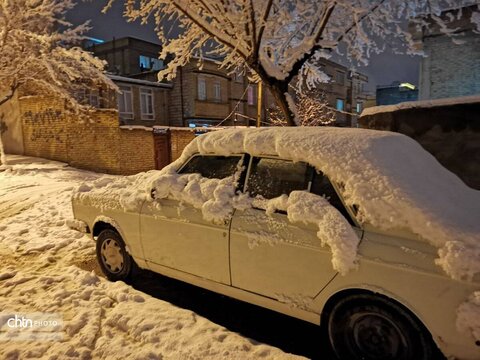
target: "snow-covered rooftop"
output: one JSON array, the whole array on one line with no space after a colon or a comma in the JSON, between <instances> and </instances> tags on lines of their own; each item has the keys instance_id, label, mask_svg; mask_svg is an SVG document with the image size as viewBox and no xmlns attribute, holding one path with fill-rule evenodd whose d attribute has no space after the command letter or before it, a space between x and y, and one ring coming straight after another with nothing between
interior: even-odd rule
<instances>
[{"instance_id":1,"label":"snow-covered rooftop","mask_svg":"<svg viewBox=\"0 0 480 360\"><path fill-rule=\"evenodd\" d=\"M429 108L447 106L466 104L473 104L480 103L480 95L469 96L449 98L405 102L393 105L378 106L367 108L361 113L361 117L373 115L379 113L383 113L418 108Z\"/></svg>"}]
</instances>

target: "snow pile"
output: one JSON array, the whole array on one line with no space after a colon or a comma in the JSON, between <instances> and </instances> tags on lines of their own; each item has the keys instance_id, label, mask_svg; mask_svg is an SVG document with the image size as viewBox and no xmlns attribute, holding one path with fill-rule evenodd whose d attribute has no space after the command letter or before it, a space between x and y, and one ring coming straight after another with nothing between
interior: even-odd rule
<instances>
[{"instance_id":1,"label":"snow pile","mask_svg":"<svg viewBox=\"0 0 480 360\"><path fill-rule=\"evenodd\" d=\"M250 205L247 197L235 194L238 181L242 169L238 169L237 173L232 176L222 179L210 179L202 177L200 174L188 174L180 175L175 173L171 167L168 174L164 174L153 181L150 188L154 190L156 199L169 198L191 205L197 209L201 209L204 219L214 223L221 224L228 221L233 212L234 208L244 209Z\"/></svg>"},{"instance_id":2,"label":"snow pile","mask_svg":"<svg viewBox=\"0 0 480 360\"><path fill-rule=\"evenodd\" d=\"M271 215L278 210L286 211L289 220L294 223L299 222L306 224L313 224L318 226L317 236L321 242L322 246L328 245L332 252L332 265L334 269L344 275L350 270L357 268L357 248L360 240L349 224L337 209L330 205L327 199L317 195L303 191L292 191L289 196L283 195L269 200L265 200L257 198L253 199L253 205L266 210L267 215ZM261 239L252 238L250 246L252 248L263 240L261 234L254 234ZM273 241L270 236L266 240L271 246L275 245L272 241L276 243L283 241L281 237Z\"/></svg>"},{"instance_id":3,"label":"snow pile","mask_svg":"<svg viewBox=\"0 0 480 360\"><path fill-rule=\"evenodd\" d=\"M356 268L357 246L358 248L359 239L349 224L336 208L330 205L329 201L322 197L309 193L301 191L293 191L288 198L287 207L287 211L288 217L291 222L299 222L317 224L318 228L317 236L321 241L323 246L328 245L332 252L332 264L334 269L344 275L350 270Z\"/></svg>"},{"instance_id":4,"label":"snow pile","mask_svg":"<svg viewBox=\"0 0 480 360\"><path fill-rule=\"evenodd\" d=\"M150 171L130 176L117 176L105 175L93 181L83 183L78 187L74 193L74 199L78 200L87 205L90 205L98 208L102 211L106 209L123 209L124 211L139 212L144 201L150 197L151 186L150 188L152 173L158 176L158 172L154 171Z\"/></svg>"},{"instance_id":5,"label":"snow pile","mask_svg":"<svg viewBox=\"0 0 480 360\"><path fill-rule=\"evenodd\" d=\"M358 221L368 223L382 230L399 229L409 230L440 249L438 263L453 279L470 279L480 272L479 263L480 223L477 218L480 213L480 192L467 187L460 179L442 166L414 140L401 134L361 129L317 128L263 128L259 129L232 129L213 132L198 137L188 145L180 159L170 165L168 171L176 169L195 153L229 155L244 152L254 155L272 155L287 159L306 162L328 175L331 179L341 185L346 203L358 207Z\"/></svg>"},{"instance_id":6,"label":"snow pile","mask_svg":"<svg viewBox=\"0 0 480 360\"><path fill-rule=\"evenodd\" d=\"M472 294L468 300L460 305L457 310L457 318L456 325L459 332L467 333L471 333L476 340L480 342L480 291L477 291Z\"/></svg>"}]
</instances>

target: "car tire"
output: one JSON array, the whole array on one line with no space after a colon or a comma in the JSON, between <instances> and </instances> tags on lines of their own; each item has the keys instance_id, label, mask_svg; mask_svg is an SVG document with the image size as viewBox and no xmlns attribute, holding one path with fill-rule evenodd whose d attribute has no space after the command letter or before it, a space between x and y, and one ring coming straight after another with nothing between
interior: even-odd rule
<instances>
[{"instance_id":1,"label":"car tire","mask_svg":"<svg viewBox=\"0 0 480 360\"><path fill-rule=\"evenodd\" d=\"M337 302L328 314L327 323L328 338L333 351L340 360L426 360L438 358L439 352L427 330L411 313L400 305L383 297L366 294L359 294L346 297Z\"/></svg>"},{"instance_id":2,"label":"car tire","mask_svg":"<svg viewBox=\"0 0 480 360\"><path fill-rule=\"evenodd\" d=\"M97 260L102 271L109 280L114 281L127 281L130 277L135 266L134 262L131 256L127 253L124 241L116 231L109 229L101 231L97 238L96 245L96 250Z\"/></svg>"}]
</instances>

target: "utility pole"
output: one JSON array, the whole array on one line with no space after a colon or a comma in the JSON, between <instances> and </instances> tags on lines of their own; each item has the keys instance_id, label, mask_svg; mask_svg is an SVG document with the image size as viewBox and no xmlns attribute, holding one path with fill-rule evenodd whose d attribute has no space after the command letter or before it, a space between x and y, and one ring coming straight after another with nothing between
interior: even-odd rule
<instances>
[{"instance_id":1,"label":"utility pole","mask_svg":"<svg viewBox=\"0 0 480 360\"><path fill-rule=\"evenodd\" d=\"M263 104L262 105L263 100L262 81L260 81L257 86L257 122L256 127L261 127L261 119Z\"/></svg>"}]
</instances>

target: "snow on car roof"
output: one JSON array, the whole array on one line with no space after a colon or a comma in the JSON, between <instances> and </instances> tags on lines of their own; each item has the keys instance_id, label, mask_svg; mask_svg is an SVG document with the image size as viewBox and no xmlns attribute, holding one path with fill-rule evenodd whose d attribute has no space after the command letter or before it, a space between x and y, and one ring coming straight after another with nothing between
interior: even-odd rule
<instances>
[{"instance_id":1,"label":"snow on car roof","mask_svg":"<svg viewBox=\"0 0 480 360\"><path fill-rule=\"evenodd\" d=\"M344 197L347 204L359 206L358 218L363 223L368 223L381 230L404 229L416 234L438 248L440 257L436 262L454 279L470 279L480 271L480 191L469 188L455 175L445 168L414 140L401 134L374 130L325 127L231 129L208 133L198 137L188 145L181 158L170 166L176 168L194 153L227 155L242 152L254 155L274 155L282 158L306 162L328 175L332 180L342 185Z\"/></svg>"}]
</instances>

